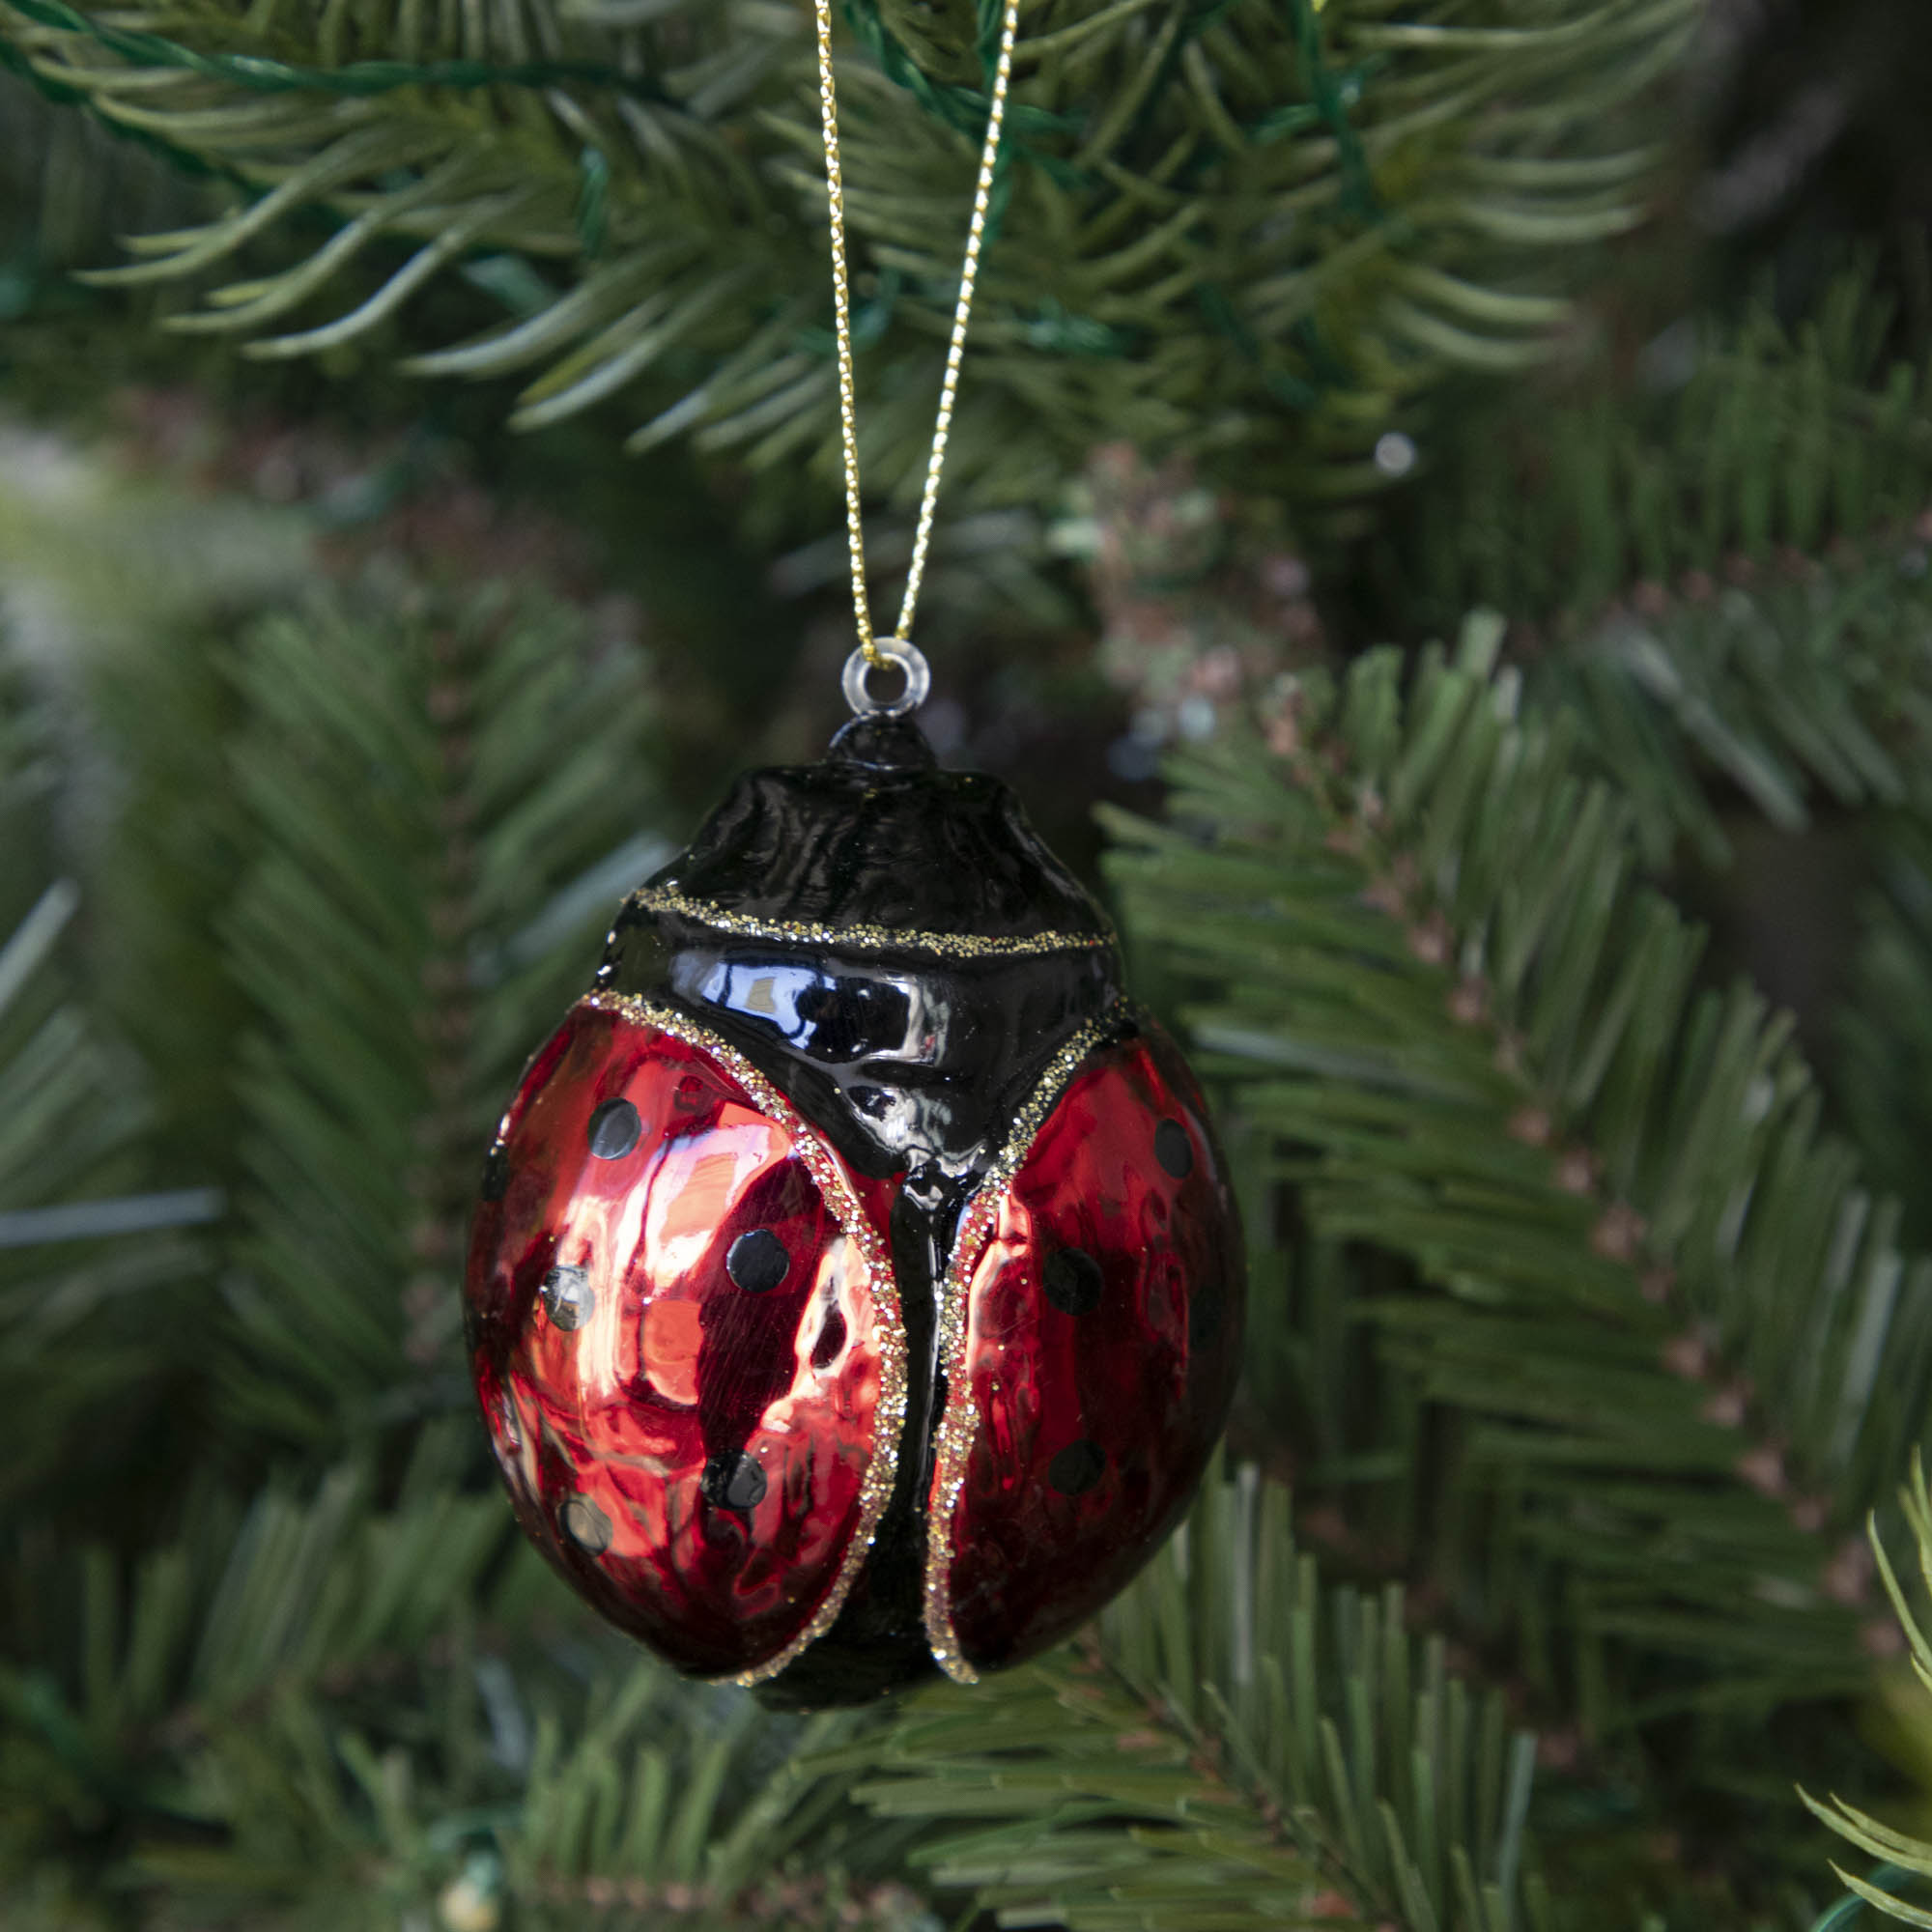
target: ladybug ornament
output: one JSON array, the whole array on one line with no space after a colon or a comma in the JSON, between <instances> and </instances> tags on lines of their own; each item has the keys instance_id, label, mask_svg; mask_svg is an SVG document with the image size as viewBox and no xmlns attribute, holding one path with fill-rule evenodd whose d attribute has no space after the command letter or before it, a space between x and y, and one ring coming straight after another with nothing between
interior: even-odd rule
<instances>
[{"instance_id":1,"label":"ladybug ornament","mask_svg":"<svg viewBox=\"0 0 1932 1932\"><path fill-rule=\"evenodd\" d=\"M1224 1421L1236 1378L1244 1289L1236 1210L1202 1097L1172 1041L1122 996L1115 940L1103 917L993 778L941 771L909 717L857 717L820 764L748 773L688 849L623 905L593 985L531 1062L489 1154L466 1283L468 1333L482 1414L521 1522L554 1565L608 1618L684 1671L757 1687L765 1701L793 1709L864 1701L939 1670L966 1682L1065 1637L1128 1581L1185 1509Z\"/></svg>"},{"instance_id":2,"label":"ladybug ornament","mask_svg":"<svg viewBox=\"0 0 1932 1932\"><path fill-rule=\"evenodd\" d=\"M864 1701L941 1669L962 1681L1049 1646L1109 1599L1158 1546L1196 1486L1232 1397L1243 1293L1235 1208L1199 1094L1172 1043L1125 1001L1107 923L992 779L941 772L910 717L927 689L926 661L910 643L996 170L1019 0L1004 0L989 110L923 496L895 634L876 638L867 601L830 0L814 0L857 650L843 679L855 717L821 764L748 774L685 852L623 906L594 985L530 1065L490 1152L466 1285L469 1344L486 1425L520 1518L534 1541L590 1603L683 1670L754 1686L768 1702L796 1708ZM867 671L886 660L905 673L897 702L873 701Z\"/></svg>"}]
</instances>

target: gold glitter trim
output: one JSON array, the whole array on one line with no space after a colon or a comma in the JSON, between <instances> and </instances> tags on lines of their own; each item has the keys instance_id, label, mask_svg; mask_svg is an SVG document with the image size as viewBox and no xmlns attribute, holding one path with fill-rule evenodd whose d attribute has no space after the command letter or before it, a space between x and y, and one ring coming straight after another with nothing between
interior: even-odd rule
<instances>
[{"instance_id":1,"label":"gold glitter trim","mask_svg":"<svg viewBox=\"0 0 1932 1932\"><path fill-rule=\"evenodd\" d=\"M906 1407L907 1350L896 1287L887 1243L872 1227L831 1151L780 1092L752 1063L720 1037L670 1009L632 995L598 992L580 1000L580 1007L620 1014L710 1054L731 1073L755 1104L791 1135L801 1156L861 1255L879 1324L880 1394L875 1418L874 1448L861 1491L859 1525L830 1591L803 1630L773 1656L752 1669L718 1680L746 1688L777 1676L833 1626L867 1556L894 1487Z\"/></svg>"},{"instance_id":2,"label":"gold glitter trim","mask_svg":"<svg viewBox=\"0 0 1932 1932\"><path fill-rule=\"evenodd\" d=\"M706 900L689 897L672 890L643 888L633 893L626 904L648 911L671 914L726 933L769 940L816 945L853 952L918 952L948 957L1020 957L1102 950L1117 943L1111 930L1096 934L1047 932L1035 935L1005 937L941 933L861 923L840 926L756 918L734 913Z\"/></svg>"},{"instance_id":3,"label":"gold glitter trim","mask_svg":"<svg viewBox=\"0 0 1932 1932\"><path fill-rule=\"evenodd\" d=\"M923 1611L929 1649L946 1675L962 1684L977 1683L979 1675L964 1658L952 1624L950 1527L980 1420L966 1366L970 1285L1016 1175L1047 1117L1090 1053L1117 1030L1132 1009L1122 1000L1072 1035L1053 1059L1016 1117L1005 1146L971 1199L962 1217L941 1293L941 1345L948 1388L945 1409L935 1436L934 1474L928 1500Z\"/></svg>"}]
</instances>

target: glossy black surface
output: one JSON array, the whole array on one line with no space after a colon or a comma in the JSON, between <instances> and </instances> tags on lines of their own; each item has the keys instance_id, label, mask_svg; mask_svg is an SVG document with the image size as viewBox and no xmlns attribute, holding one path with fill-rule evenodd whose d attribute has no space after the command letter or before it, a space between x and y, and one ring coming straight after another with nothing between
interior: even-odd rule
<instances>
[{"instance_id":1,"label":"glossy black surface","mask_svg":"<svg viewBox=\"0 0 1932 1932\"><path fill-rule=\"evenodd\" d=\"M941 772L912 722L866 720L841 731L830 758L809 766L765 768L744 775L688 848L647 883L748 916L833 925L861 924L984 936L1031 936L1050 931L1105 935L1107 924L1089 895L1034 833L1010 788L985 774Z\"/></svg>"},{"instance_id":2,"label":"glossy black surface","mask_svg":"<svg viewBox=\"0 0 1932 1932\"><path fill-rule=\"evenodd\" d=\"M628 911L613 936L601 984L678 1006L723 1031L801 1103L861 1172L876 1176L907 1170L912 1190L932 1199L978 1172L1002 1141L1016 1109L1062 1039L1117 999L1120 975L1111 948L1033 957L944 960L788 952L771 941L734 939L666 915Z\"/></svg>"},{"instance_id":3,"label":"glossy black surface","mask_svg":"<svg viewBox=\"0 0 1932 1932\"><path fill-rule=\"evenodd\" d=\"M1014 1114L1062 1040L1119 998L1119 961L1101 911L1034 833L1010 789L985 775L940 772L911 721L866 719L846 726L824 763L748 773L682 855L648 883L747 917L834 928L855 924L978 938L1030 937L1049 930L1109 942L1033 955L958 957L910 944L903 952L740 937L692 918L627 903L611 933L599 984L679 1007L723 1031L795 1099L862 1173L906 1175L907 1193L932 1210L969 1187L998 1151Z\"/></svg>"}]
</instances>

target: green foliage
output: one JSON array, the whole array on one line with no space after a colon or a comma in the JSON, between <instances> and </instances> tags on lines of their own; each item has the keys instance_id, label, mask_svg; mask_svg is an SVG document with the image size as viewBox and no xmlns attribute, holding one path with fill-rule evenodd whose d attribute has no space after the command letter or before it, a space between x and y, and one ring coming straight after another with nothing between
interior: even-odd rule
<instances>
[{"instance_id":1,"label":"green foliage","mask_svg":"<svg viewBox=\"0 0 1932 1932\"><path fill-rule=\"evenodd\" d=\"M1188 1523L1136 1585L1101 1617L1094 1643L977 1689L924 1695L867 1755L884 1772L856 1795L880 1814L934 1826L914 1856L945 1887L969 1887L1009 1924L1063 1923L1073 1932L1243 1932L1269 1925L1385 1925L1408 1932L1495 1932L1560 1923L1539 1880L1522 1881L1534 1740L1509 1729L1500 1696L1474 1691L1446 1669L1443 1641L1407 1636L1402 1592L1326 1591L1292 1537L1286 1493L1246 1471L1236 1484L1212 1475Z\"/></svg>"},{"instance_id":2,"label":"green foliage","mask_svg":"<svg viewBox=\"0 0 1932 1932\"><path fill-rule=\"evenodd\" d=\"M171 1288L202 1259L180 1224L207 1211L194 1201L127 1198L142 1179L141 1139L151 1118L140 1069L86 1011L73 941L90 916L75 877L57 869L53 816L58 746L45 710L27 701L11 677L0 694L0 1406L20 1425L0 1479L0 1510L21 1509L53 1479L65 1482L69 1508L80 1515L95 1506L99 1489L134 1489L125 1467L135 1417L146 1414L180 1358ZM110 1240L117 1223L149 1230L139 1242Z\"/></svg>"},{"instance_id":3,"label":"green foliage","mask_svg":"<svg viewBox=\"0 0 1932 1932\"><path fill-rule=\"evenodd\" d=\"M1894 1881L1932 1878L1932 1844L1888 1825L1837 1798L1823 1802L1802 1793L1810 1809L1844 1839L1885 1863L1884 1876ZM1915 1616L1874 1523L1871 1533L1872 1549L1889 1597L1910 1642L1913 1672L1923 1689L1932 1692L1932 1646ZM1932 1587L1932 1497L1928 1495L1922 1462L1915 1455L1911 1479L1901 1494L1906 1521L1916 1541L1921 1580ZM1833 1868L1855 1895L1879 1909L1887 1917L1911 1926L1932 1926L1932 1912L1834 1864ZM1921 1700L1916 1714L1921 1733L1927 1728L1927 1714Z\"/></svg>"},{"instance_id":4,"label":"green foliage","mask_svg":"<svg viewBox=\"0 0 1932 1932\"><path fill-rule=\"evenodd\" d=\"M1411 624L1446 626L1479 604L1539 625L1591 620L1640 583L1674 584L1686 572L1724 578L1778 560L1815 559L1833 537L1862 542L1876 527L1910 524L1932 500L1932 371L1887 355L1896 318L1866 270L1841 275L1816 313L1789 330L1761 303L1736 325L1706 318L1682 321L1647 352L1634 384L1590 361L1584 394L1560 392L1447 450L1399 555L1382 545L1383 563L1404 579L1400 600Z\"/></svg>"},{"instance_id":5,"label":"green foliage","mask_svg":"<svg viewBox=\"0 0 1932 1932\"><path fill-rule=\"evenodd\" d=\"M1798 833L1833 811L1860 811L1882 823L1907 803L1913 771L1932 738L1932 593L1924 546L1916 540L1879 545L1870 558L1852 556L1672 599L1658 595L1641 610L1620 611L1528 668L1535 696L1577 713L1585 742L1632 803L1646 860L1662 867L1684 843L1708 866L1728 864L1732 850L1720 818L1732 788L1779 832Z\"/></svg>"},{"instance_id":6,"label":"green foliage","mask_svg":"<svg viewBox=\"0 0 1932 1932\"><path fill-rule=\"evenodd\" d=\"M238 1422L290 1440L319 1440L446 1403L456 1326L455 1272L480 1149L531 1041L586 977L610 901L647 867L637 838L649 789L639 758L648 698L634 651L594 648L580 618L489 585L469 594L403 591L385 615L328 606L262 620L242 641L233 672L242 711L229 757L243 862L221 929L225 960L250 1015L234 1052L240 1199L227 1293L241 1346L227 1388ZM571 892L615 853L620 876Z\"/></svg>"},{"instance_id":7,"label":"green foliage","mask_svg":"<svg viewBox=\"0 0 1932 1932\"><path fill-rule=\"evenodd\" d=\"M1497 628L1474 623L1456 666L1430 652L1406 696L1392 654L1364 657L1335 696L1308 680L1285 724L1297 741L1287 756L1236 746L1180 766L1176 830L1122 822L1116 872L1134 926L1202 988L1191 1018L1316 1232L1403 1257L1416 1283L1354 1304L1439 1418L1430 1463L1398 1459L1413 1520L1440 1524L1426 1553L1471 1629L1508 1643L1533 1681L1576 1710L1587 1735L1609 1740L1676 1713L1755 1710L1854 1688L1863 1677L1853 1634L1864 1573L1835 1542L1886 1488L1922 1429L1932 1359L1932 1265L1899 1253L1896 1209L1862 1192L1848 1150L1819 1130L1820 1097L1780 1019L1748 987L1698 988L1698 936L1664 900L1632 882L1638 850L1632 808L1579 757L1574 721L1517 715L1516 678L1488 675Z\"/></svg>"},{"instance_id":8,"label":"green foliage","mask_svg":"<svg viewBox=\"0 0 1932 1932\"><path fill-rule=\"evenodd\" d=\"M172 226L204 213L192 182L89 118L54 109L20 80L0 72L0 322L13 322L39 300L60 299L54 285L64 270L95 265L114 241L117 221L132 231Z\"/></svg>"},{"instance_id":9,"label":"green foliage","mask_svg":"<svg viewBox=\"0 0 1932 1932\"><path fill-rule=\"evenodd\" d=\"M1324 498L1377 482L1368 455L1381 428L1447 369L1516 369L1537 358L1562 314L1565 259L1635 221L1653 156L1624 109L1680 52L1696 15L1689 0L1565 0L1531 23L1496 4L1450 23L1339 0L1107 5L1053 0L1029 10L1018 60L1011 146L954 452L954 478L984 502L1034 504L1102 436L1199 447L1270 484ZM815 452L829 483L836 421L811 57L804 10L756 4L564 8L540 0L507 12L304 5L264 13L214 0L178 0L128 23L48 0L22 0L0 16L13 57L45 89L249 185L219 220L138 237L122 284L228 274L177 327L242 336L264 356L329 354L392 327L418 290L459 267L514 311L504 327L415 356L423 373L522 380L516 421L538 427L622 392L650 411L631 447L684 434L761 467ZM982 87L977 10L866 4L850 14L869 59L844 62L843 93L868 473L895 497L917 489L950 308ZM246 251L311 210L335 219L298 260L258 271ZM328 297L366 263L375 280L331 314Z\"/></svg>"},{"instance_id":10,"label":"green foliage","mask_svg":"<svg viewBox=\"0 0 1932 1932\"><path fill-rule=\"evenodd\" d=\"M200 1899L209 1925L406 1925L440 1896L446 1924L464 1904L559 1927L657 1901L694 1929L849 1924L913 1932L918 1905L909 1892L839 1876L840 1861L874 1870L880 1849L857 1843L839 1782L793 1770L793 1756L851 1733L849 1720L779 1727L728 1693L695 1691L611 1643L554 1630L561 1593L515 1536L497 1494L463 1495L450 1482L468 1442L432 1436L390 1504L380 1508L365 1471L339 1467L305 1494L272 1484L239 1514L215 1496L191 1498L181 1537L149 1549L128 1576L98 1548L67 1566L32 1562L6 1653L37 1662L0 1664L0 1775L9 1861L15 1869L59 1853L92 1879L69 1903L110 1923L116 1899ZM815 1848L810 1875L795 1870L805 1842Z\"/></svg>"},{"instance_id":11,"label":"green foliage","mask_svg":"<svg viewBox=\"0 0 1932 1932\"><path fill-rule=\"evenodd\" d=\"M1932 1202L1925 1184L1926 1150L1932 1146L1932 796L1928 798L1920 767L1910 810L1899 814L1879 847L1878 877L1867 896L1852 992L1838 1020L1841 1102L1876 1178L1898 1194L1917 1240L1932 1243Z\"/></svg>"},{"instance_id":12,"label":"green foliage","mask_svg":"<svg viewBox=\"0 0 1932 1932\"><path fill-rule=\"evenodd\" d=\"M136 1110L112 1104L118 1070L77 1006L60 950L82 902L71 877L46 877L55 753L45 717L25 708L15 690L7 690L0 710L0 921L9 935L0 947L0 1060L7 1087L0 1116L0 1206L14 1210L71 1192L122 1148L140 1122Z\"/></svg>"}]
</instances>

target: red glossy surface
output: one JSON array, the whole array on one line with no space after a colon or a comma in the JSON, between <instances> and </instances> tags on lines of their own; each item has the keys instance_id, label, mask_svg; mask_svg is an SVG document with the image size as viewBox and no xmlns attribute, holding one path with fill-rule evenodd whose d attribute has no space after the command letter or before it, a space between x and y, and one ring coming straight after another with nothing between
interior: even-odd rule
<instances>
[{"instance_id":1,"label":"red glossy surface","mask_svg":"<svg viewBox=\"0 0 1932 1932\"><path fill-rule=\"evenodd\" d=\"M971 1277L966 1362L980 1420L952 1519L931 1528L950 1539L952 1623L965 1659L978 1669L1016 1661L1065 1636L1116 1593L1159 1545L1193 1492L1224 1421L1236 1373L1243 1293L1238 1226L1202 1099L1175 1047L1154 1033L1103 1050L1065 1092L1037 1136ZM1186 1175L1162 1164L1157 1145L1177 1166L1185 1135Z\"/></svg>"},{"instance_id":2,"label":"red glossy surface","mask_svg":"<svg viewBox=\"0 0 1932 1932\"><path fill-rule=\"evenodd\" d=\"M474 1373L493 1445L526 1528L597 1608L685 1670L719 1676L757 1667L799 1634L834 1586L858 1526L880 1391L880 1330L864 1263L784 1124L765 1114L730 1069L702 1050L622 1013L578 1007L533 1063L505 1121L506 1192L477 1214L467 1287ZM733 1241L756 1229L778 1236L789 1263L778 1285L749 1293L726 1271ZM614 1159L592 1152L593 1114L619 1099L638 1110L638 1140ZM885 1189L852 1182L878 1226L890 1208ZM719 1498L738 1455L755 1463L732 1497ZM556 1267L583 1269L555 1290L547 1306L543 1281Z\"/></svg>"}]
</instances>

